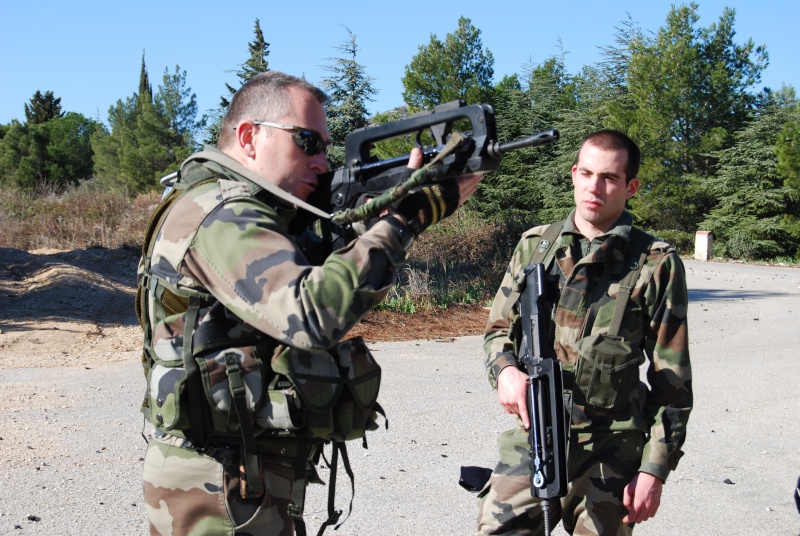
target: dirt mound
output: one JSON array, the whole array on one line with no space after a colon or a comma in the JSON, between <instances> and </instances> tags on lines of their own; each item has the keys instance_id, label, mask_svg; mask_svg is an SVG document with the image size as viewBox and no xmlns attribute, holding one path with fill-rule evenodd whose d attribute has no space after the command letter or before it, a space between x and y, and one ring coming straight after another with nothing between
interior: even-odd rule
<instances>
[{"instance_id":1,"label":"dirt mound","mask_svg":"<svg viewBox=\"0 0 800 536\"><path fill-rule=\"evenodd\" d=\"M3 305L0 309L0 368L40 366L89 366L100 363L125 360L137 356L140 346L140 334L133 308L138 252L125 249L114 250L96 249L69 251L42 250L27 252L14 249L0 249L0 295Z\"/></svg>"},{"instance_id":2,"label":"dirt mound","mask_svg":"<svg viewBox=\"0 0 800 536\"><path fill-rule=\"evenodd\" d=\"M139 358L141 334L133 307L139 252L127 249L110 250L99 248L71 251L39 250L30 252L0 247L0 368L91 365ZM481 306L460 306L452 308L406 315L383 311L373 311L350 334L362 336L367 342L425 339L444 339L483 333L488 312Z\"/></svg>"}]
</instances>

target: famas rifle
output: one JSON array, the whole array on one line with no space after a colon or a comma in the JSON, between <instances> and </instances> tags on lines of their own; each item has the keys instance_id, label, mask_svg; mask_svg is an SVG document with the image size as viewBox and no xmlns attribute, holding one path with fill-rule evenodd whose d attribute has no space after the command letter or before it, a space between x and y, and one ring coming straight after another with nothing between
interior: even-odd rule
<instances>
[{"instance_id":1,"label":"famas rifle","mask_svg":"<svg viewBox=\"0 0 800 536\"><path fill-rule=\"evenodd\" d=\"M357 130L345 137L345 166L332 172L320 175L317 189L307 201L332 216L330 226L323 220L323 233L327 225L332 236L326 237L336 248L355 237L354 223L372 218L407 195L411 189L422 184L446 180L469 174L490 173L498 168L503 154L515 150L552 143L558 140L560 134L555 130L542 131L525 138L504 143L498 141L493 107L484 104L466 105L460 101L453 101L398 121ZM409 176L407 166L410 154L382 160L376 158L371 154L375 144L381 141L411 134L415 135L416 145L421 147L423 152L423 167ZM427 129L432 134L433 146L422 145L422 135ZM468 128L463 132L456 129L468 124Z\"/></svg>"},{"instance_id":2,"label":"famas rifle","mask_svg":"<svg viewBox=\"0 0 800 536\"><path fill-rule=\"evenodd\" d=\"M561 366L556 356L548 335L550 330L552 309L555 295L554 283L547 282L543 264L532 264L523 271L525 289L520 296L520 316L522 331L519 360L526 368L529 376L528 408L530 419L530 444L531 494L542 499L545 534L550 535L550 499L562 497L566 494L567 478L566 421L564 407Z\"/></svg>"}]
</instances>

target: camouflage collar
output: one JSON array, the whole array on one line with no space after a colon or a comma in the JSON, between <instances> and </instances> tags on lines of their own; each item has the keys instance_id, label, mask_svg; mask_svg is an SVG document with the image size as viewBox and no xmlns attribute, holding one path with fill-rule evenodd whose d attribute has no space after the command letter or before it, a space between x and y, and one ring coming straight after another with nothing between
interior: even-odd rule
<instances>
[{"instance_id":1,"label":"camouflage collar","mask_svg":"<svg viewBox=\"0 0 800 536\"><path fill-rule=\"evenodd\" d=\"M230 156L217 148L205 145L203 151L193 154L182 163L182 168L192 161L196 161L204 166L230 178L251 184L261 190L267 191L275 197L294 207L303 209L321 218L329 219L330 215L274 185L248 169ZM252 191L254 195L258 192Z\"/></svg>"},{"instance_id":2,"label":"camouflage collar","mask_svg":"<svg viewBox=\"0 0 800 536\"><path fill-rule=\"evenodd\" d=\"M624 211L610 230L597 239L604 240L611 235L615 235L621 238L627 243L630 239L630 235L632 224L632 216L628 211ZM573 209L565 220L562 232L562 234L572 234L584 237L574 224L574 217L577 209Z\"/></svg>"}]
</instances>

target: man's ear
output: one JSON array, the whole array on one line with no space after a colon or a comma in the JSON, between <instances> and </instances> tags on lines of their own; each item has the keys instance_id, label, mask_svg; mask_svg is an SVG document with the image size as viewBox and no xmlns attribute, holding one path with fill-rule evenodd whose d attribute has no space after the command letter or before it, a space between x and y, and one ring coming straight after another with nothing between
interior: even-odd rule
<instances>
[{"instance_id":1,"label":"man's ear","mask_svg":"<svg viewBox=\"0 0 800 536\"><path fill-rule=\"evenodd\" d=\"M636 178L632 178L626 185L627 191L626 199L629 199L634 196L637 192L640 186L640 179Z\"/></svg>"},{"instance_id":2,"label":"man's ear","mask_svg":"<svg viewBox=\"0 0 800 536\"><path fill-rule=\"evenodd\" d=\"M236 141L237 149L249 158L255 158L255 127L250 121L243 121L236 126Z\"/></svg>"}]
</instances>

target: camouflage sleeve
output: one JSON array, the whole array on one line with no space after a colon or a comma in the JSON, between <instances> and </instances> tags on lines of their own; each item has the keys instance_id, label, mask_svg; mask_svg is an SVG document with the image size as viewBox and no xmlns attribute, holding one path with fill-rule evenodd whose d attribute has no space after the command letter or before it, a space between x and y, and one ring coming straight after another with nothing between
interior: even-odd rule
<instances>
[{"instance_id":1,"label":"camouflage sleeve","mask_svg":"<svg viewBox=\"0 0 800 536\"><path fill-rule=\"evenodd\" d=\"M485 364L490 384L495 390L497 386L497 378L502 370L508 366L519 366L513 351L513 346L509 333L511 323L508 318L503 317L503 309L507 304L513 279L510 266L506 272L502 283L495 296L486 326L484 340ZM515 304L511 311L518 313L518 308Z\"/></svg>"},{"instance_id":2,"label":"camouflage sleeve","mask_svg":"<svg viewBox=\"0 0 800 536\"><path fill-rule=\"evenodd\" d=\"M672 251L663 256L653 273L644 295L650 321L649 330L645 339L645 350L650 359L647 378L651 388L646 400L645 412L650 424L649 439L644 448L640 470L655 475L665 481L670 470L675 469L683 453L680 449L685 441L687 424L693 402L691 368L688 342L687 319L688 297L684 267L677 254Z\"/></svg>"},{"instance_id":3,"label":"camouflage sleeve","mask_svg":"<svg viewBox=\"0 0 800 536\"><path fill-rule=\"evenodd\" d=\"M395 281L397 265L404 260L405 254L399 240L389 224L380 222L346 247L333 253L320 265L312 265L294 240L285 233L272 209L252 198L239 199L221 204L210 212L200 227L184 259L185 268L198 283L206 288L225 306L245 322L282 343L304 350L328 348L340 341L345 335L368 311L382 300Z\"/></svg>"},{"instance_id":4,"label":"camouflage sleeve","mask_svg":"<svg viewBox=\"0 0 800 536\"><path fill-rule=\"evenodd\" d=\"M494 298L485 331L484 341L485 363L489 381L493 388L497 389L497 377L504 368L510 366L519 366L513 343L510 336L510 331L514 318L519 316L519 308L518 303L510 304L511 300L518 301L519 295L519 289L515 282L515 276L523 270L532 256L531 247L538 246L538 240L529 240L528 236L540 234L544 227L539 227L526 232L516 247L513 253L502 282Z\"/></svg>"}]
</instances>

